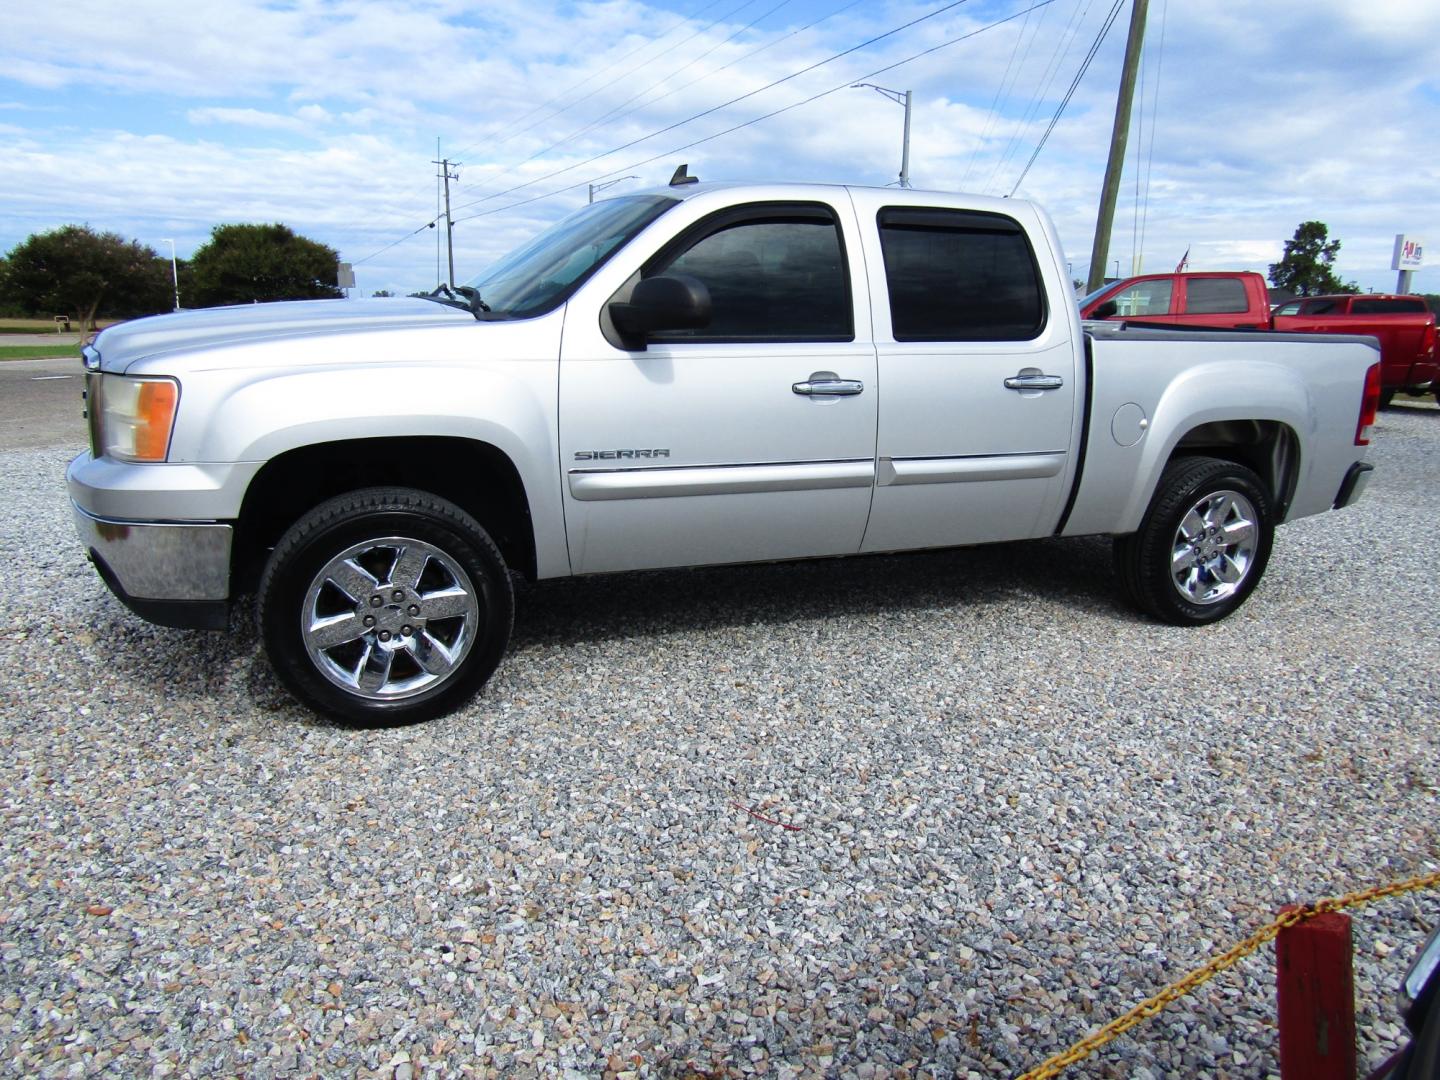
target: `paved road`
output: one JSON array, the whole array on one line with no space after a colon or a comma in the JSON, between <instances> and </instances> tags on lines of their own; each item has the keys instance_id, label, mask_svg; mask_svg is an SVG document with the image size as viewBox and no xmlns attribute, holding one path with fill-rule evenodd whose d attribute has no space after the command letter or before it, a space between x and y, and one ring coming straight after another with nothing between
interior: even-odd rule
<instances>
[{"instance_id":1,"label":"paved road","mask_svg":"<svg viewBox=\"0 0 1440 1080\"><path fill-rule=\"evenodd\" d=\"M0 362L0 450L73 446L79 451L87 441L86 428L82 413L83 370L77 357Z\"/></svg>"}]
</instances>

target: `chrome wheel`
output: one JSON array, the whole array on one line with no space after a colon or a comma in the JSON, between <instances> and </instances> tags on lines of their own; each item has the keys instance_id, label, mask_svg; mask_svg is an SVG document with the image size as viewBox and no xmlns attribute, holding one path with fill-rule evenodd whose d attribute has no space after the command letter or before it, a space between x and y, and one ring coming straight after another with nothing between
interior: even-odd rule
<instances>
[{"instance_id":1,"label":"chrome wheel","mask_svg":"<svg viewBox=\"0 0 1440 1080\"><path fill-rule=\"evenodd\" d=\"M1245 495L1235 490L1220 490L1207 493L1184 514L1173 537L1170 567L1172 583L1183 599L1197 605L1212 605L1230 598L1243 584L1253 565L1258 541L1256 508Z\"/></svg>"},{"instance_id":2,"label":"chrome wheel","mask_svg":"<svg viewBox=\"0 0 1440 1080\"><path fill-rule=\"evenodd\" d=\"M448 679L460 669L475 640L482 608L473 582L457 561L437 546L412 538L390 536L358 542L335 555L313 576L301 608L301 639L314 666L327 680L351 694L375 701L394 701L417 695Z\"/></svg>"}]
</instances>

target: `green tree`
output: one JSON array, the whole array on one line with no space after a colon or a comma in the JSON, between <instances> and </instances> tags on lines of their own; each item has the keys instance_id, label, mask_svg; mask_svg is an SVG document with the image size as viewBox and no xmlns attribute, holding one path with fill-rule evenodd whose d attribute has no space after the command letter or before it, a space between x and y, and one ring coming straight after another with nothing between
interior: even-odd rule
<instances>
[{"instance_id":1,"label":"green tree","mask_svg":"<svg viewBox=\"0 0 1440 1080\"><path fill-rule=\"evenodd\" d=\"M1359 292L1354 282L1344 283L1335 274L1332 267L1341 245L1339 240L1328 240L1328 227L1320 221L1305 221L1298 226L1291 241L1285 242L1284 253L1280 262L1269 265L1269 280L1272 286L1300 296Z\"/></svg>"},{"instance_id":2,"label":"green tree","mask_svg":"<svg viewBox=\"0 0 1440 1080\"><path fill-rule=\"evenodd\" d=\"M208 241L196 251L189 262L193 291L185 298L188 305L203 306L283 300L334 298L344 295L337 287L337 253L332 248L299 235L283 224L270 224L232 224L215 226Z\"/></svg>"},{"instance_id":3,"label":"green tree","mask_svg":"<svg viewBox=\"0 0 1440 1080\"><path fill-rule=\"evenodd\" d=\"M69 225L30 236L7 253L5 273L0 278L0 302L25 314L44 316L63 314L83 316L95 306L98 315L123 318L166 311L172 307L169 262L147 246L110 232L100 233L87 226Z\"/></svg>"}]
</instances>

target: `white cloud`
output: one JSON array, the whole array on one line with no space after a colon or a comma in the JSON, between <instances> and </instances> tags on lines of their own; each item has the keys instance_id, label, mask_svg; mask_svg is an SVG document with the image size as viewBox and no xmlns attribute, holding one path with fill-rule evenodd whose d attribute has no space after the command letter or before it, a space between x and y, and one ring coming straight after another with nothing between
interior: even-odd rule
<instances>
[{"instance_id":1,"label":"white cloud","mask_svg":"<svg viewBox=\"0 0 1440 1080\"><path fill-rule=\"evenodd\" d=\"M800 34L785 36L829 8L801 0L730 42L750 8L711 28L633 0L556 4L551 0L492 0L481 10L460 0L353 0L295 4L80 0L61 9L21 0L0 43L0 91L9 124L0 128L0 249L38 228L80 220L146 237L176 236L185 254L219 221L281 220L359 260L435 216L434 149L465 162L452 194L461 218L568 187L571 191L457 225L457 263L469 274L522 235L584 201L587 181L638 171L644 183L662 183L682 159L703 177L835 180L887 184L898 172L902 110L850 81L1024 8L1026 0L979 0L654 139L643 136L805 67L930 10L908 3L865 2ZM1439 237L1440 156L1427 152L1440 98L1440 9L1430 2L1392 0L1358 9L1346 0L1321 0L1292 9L1170 4L1142 254L1147 266L1171 267L1189 245L1192 265L1264 269L1301 220L1321 219L1342 242L1340 273L1378 287L1394 283L1387 263L1395 231ZM1058 0L1049 7L869 80L916 94L910 169L917 185L1009 192L1097 28L1101 5ZM1118 76L1124 19L1112 33L1019 192L1050 208L1078 273L1087 261ZM434 233L427 229L358 268L364 288L428 285L435 273ZM1149 150L1147 97L1144 139L1133 139L1111 249L1125 268L1139 244L1134 182L1135 150ZM685 151L676 148L834 87L838 92ZM1164 4L1152 4L1147 93L1153 92ZM1440 292L1439 270L1425 270L1416 284Z\"/></svg>"},{"instance_id":2,"label":"white cloud","mask_svg":"<svg viewBox=\"0 0 1440 1080\"><path fill-rule=\"evenodd\" d=\"M221 124L226 124L261 129L301 132L310 131L314 126L313 122L299 113L288 115L268 112L251 108L217 107L187 109L186 118L190 124L200 127Z\"/></svg>"}]
</instances>

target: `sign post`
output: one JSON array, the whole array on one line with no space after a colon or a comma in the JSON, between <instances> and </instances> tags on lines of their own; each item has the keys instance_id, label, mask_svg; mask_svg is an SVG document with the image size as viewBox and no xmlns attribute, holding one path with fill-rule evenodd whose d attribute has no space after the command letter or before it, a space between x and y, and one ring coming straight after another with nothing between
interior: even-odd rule
<instances>
[{"instance_id":1,"label":"sign post","mask_svg":"<svg viewBox=\"0 0 1440 1080\"><path fill-rule=\"evenodd\" d=\"M1409 294L1411 286L1411 276L1414 270L1423 268L1423 242L1420 238L1403 234L1396 234L1391 268L1398 271L1396 292L1402 295Z\"/></svg>"}]
</instances>

